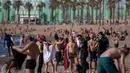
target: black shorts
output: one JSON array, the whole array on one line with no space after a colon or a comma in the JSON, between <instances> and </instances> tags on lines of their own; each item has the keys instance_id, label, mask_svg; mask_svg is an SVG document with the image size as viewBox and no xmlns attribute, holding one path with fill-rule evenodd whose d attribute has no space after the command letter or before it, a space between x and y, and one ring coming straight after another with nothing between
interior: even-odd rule
<instances>
[{"instance_id":1,"label":"black shorts","mask_svg":"<svg viewBox=\"0 0 130 73\"><path fill-rule=\"evenodd\" d=\"M93 59L97 59L96 53L98 52L94 51L90 53L90 58L91 62Z\"/></svg>"},{"instance_id":2,"label":"black shorts","mask_svg":"<svg viewBox=\"0 0 130 73\"><path fill-rule=\"evenodd\" d=\"M56 52L55 56L56 60L57 63L61 62L62 56L61 52Z\"/></svg>"},{"instance_id":3,"label":"black shorts","mask_svg":"<svg viewBox=\"0 0 130 73\"><path fill-rule=\"evenodd\" d=\"M75 53L68 53L69 59L72 59L76 57L78 55Z\"/></svg>"},{"instance_id":4,"label":"black shorts","mask_svg":"<svg viewBox=\"0 0 130 73\"><path fill-rule=\"evenodd\" d=\"M27 60L26 63L25 68L28 69L34 70L36 66L36 61L34 60Z\"/></svg>"},{"instance_id":5,"label":"black shorts","mask_svg":"<svg viewBox=\"0 0 130 73\"><path fill-rule=\"evenodd\" d=\"M43 64L43 53L41 53L39 57L39 64Z\"/></svg>"}]
</instances>

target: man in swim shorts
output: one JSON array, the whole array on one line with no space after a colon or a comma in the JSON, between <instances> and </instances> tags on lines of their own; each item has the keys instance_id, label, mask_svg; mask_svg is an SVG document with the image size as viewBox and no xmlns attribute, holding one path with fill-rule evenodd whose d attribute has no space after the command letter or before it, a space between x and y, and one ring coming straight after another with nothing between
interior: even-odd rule
<instances>
[{"instance_id":1,"label":"man in swim shorts","mask_svg":"<svg viewBox=\"0 0 130 73\"><path fill-rule=\"evenodd\" d=\"M67 49L68 48L67 52L69 60L70 60L70 67L71 73L73 68L73 63L75 63L75 65L79 65L78 60L78 48L73 36L70 36L69 39L69 43L66 45L68 45Z\"/></svg>"},{"instance_id":2,"label":"man in swim shorts","mask_svg":"<svg viewBox=\"0 0 130 73\"><path fill-rule=\"evenodd\" d=\"M98 73L126 73L125 64L125 58L129 53L130 48L127 47L127 45L122 46L124 47L118 49L112 48L109 49L104 52L100 57L98 61L98 68L97 71L98 69ZM117 61L117 63L115 66L114 61Z\"/></svg>"},{"instance_id":3,"label":"man in swim shorts","mask_svg":"<svg viewBox=\"0 0 130 73\"><path fill-rule=\"evenodd\" d=\"M94 65L95 67L94 66L96 72L97 62L97 55L96 57L97 52L98 44L99 46L97 39L96 41L96 36L93 32L92 34L91 32L90 37L91 38L88 42L88 53L90 57L89 68L90 73L91 71L92 63L94 63Z\"/></svg>"},{"instance_id":4,"label":"man in swim shorts","mask_svg":"<svg viewBox=\"0 0 130 73\"><path fill-rule=\"evenodd\" d=\"M61 63L62 55L62 51L61 53L62 48L61 50L61 45L64 41L63 39L62 42L58 36L58 34L55 34L54 36L55 40L55 44L56 54L55 53L56 62L55 69L56 73L57 73L57 67L59 63L60 61Z\"/></svg>"},{"instance_id":5,"label":"man in swim shorts","mask_svg":"<svg viewBox=\"0 0 130 73\"><path fill-rule=\"evenodd\" d=\"M26 73L34 73L34 70L36 66L36 59L37 57L40 53L37 45L33 42L33 38L29 35L25 37L25 42L28 44L24 47L26 48L21 49L23 48L19 48L15 46L13 46L13 50L14 49L19 52L27 55L26 59L26 63L25 67L26 69Z\"/></svg>"}]
</instances>

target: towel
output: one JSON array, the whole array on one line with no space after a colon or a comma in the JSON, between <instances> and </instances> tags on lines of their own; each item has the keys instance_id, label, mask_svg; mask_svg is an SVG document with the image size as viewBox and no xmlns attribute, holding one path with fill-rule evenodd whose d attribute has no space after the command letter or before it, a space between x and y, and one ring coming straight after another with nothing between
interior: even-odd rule
<instances>
[{"instance_id":1,"label":"towel","mask_svg":"<svg viewBox=\"0 0 130 73\"><path fill-rule=\"evenodd\" d=\"M49 52L47 49L46 45L44 43L43 55L44 63L46 63L54 59L55 57L55 49L53 45L50 45L49 48Z\"/></svg>"}]
</instances>

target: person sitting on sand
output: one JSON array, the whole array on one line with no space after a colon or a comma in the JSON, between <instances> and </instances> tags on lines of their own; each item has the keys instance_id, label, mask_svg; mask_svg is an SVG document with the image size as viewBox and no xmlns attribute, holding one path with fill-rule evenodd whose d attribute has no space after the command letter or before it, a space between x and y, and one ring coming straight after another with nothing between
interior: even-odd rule
<instances>
[{"instance_id":1,"label":"person sitting on sand","mask_svg":"<svg viewBox=\"0 0 130 73\"><path fill-rule=\"evenodd\" d=\"M0 73L11 73L11 68L15 67L14 66L14 59L9 60L6 64L5 64L2 66L1 71Z\"/></svg>"},{"instance_id":2,"label":"person sitting on sand","mask_svg":"<svg viewBox=\"0 0 130 73\"><path fill-rule=\"evenodd\" d=\"M25 36L25 42L28 44L24 47L26 48L21 49L23 48L19 48L15 46L13 46L13 49L19 52L27 55L26 59L26 63L25 67L26 69L26 73L34 73L34 70L36 66L36 60L37 56L41 53L40 52L37 45L33 42L33 38L29 35Z\"/></svg>"},{"instance_id":3,"label":"person sitting on sand","mask_svg":"<svg viewBox=\"0 0 130 73\"><path fill-rule=\"evenodd\" d=\"M125 58L129 53L130 48L127 47L127 45L122 46L124 47L118 49L112 48L110 48L103 53L100 57L98 61L98 66L97 73L126 73L125 64ZM116 65L115 65L113 60L117 60L118 64Z\"/></svg>"}]
</instances>

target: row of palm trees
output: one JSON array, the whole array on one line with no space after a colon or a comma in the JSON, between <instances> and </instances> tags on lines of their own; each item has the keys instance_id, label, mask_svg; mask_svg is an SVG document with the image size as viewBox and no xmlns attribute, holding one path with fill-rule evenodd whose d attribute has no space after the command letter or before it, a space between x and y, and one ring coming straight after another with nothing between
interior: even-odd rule
<instances>
[{"instance_id":1,"label":"row of palm trees","mask_svg":"<svg viewBox=\"0 0 130 73\"><path fill-rule=\"evenodd\" d=\"M94 10L95 12L96 16L95 20L96 18L96 22L97 24L98 20L101 20L100 23L104 24L104 15L106 6L107 4L107 6L109 10L109 13L110 17L109 15L110 22L115 21L115 16L116 8L118 9L117 16L118 21L124 16L121 17L121 13L124 14L121 12L120 11L121 7L120 9L120 4L121 0L107 0L107 2L108 3L105 3L106 0L85 0L87 1L82 0L78 1L74 0L76 1L68 0L51 0L49 6L49 7L51 11L51 15L50 17L51 21L57 22L55 21L57 21L59 16L57 14L57 18L53 18L54 13L56 13L58 9L58 13L60 11L62 11L62 17L63 21L71 21L71 17L69 16L73 16L73 20L79 20L79 21L84 19L84 17L87 21L88 22L92 22L94 19ZM13 6L14 6L15 10L17 11L18 19L18 24L20 20L20 16L19 11L21 6L24 6L28 11L28 16L30 19L30 13L33 8L33 5L29 2L28 2L24 4L20 1L22 0L16 0ZM8 15L8 21L10 20L9 18L10 10L10 6L12 5L10 1L6 1L3 5L3 8L7 11ZM130 13L129 15L130 9L130 1L128 0L126 0L126 4L125 2L126 8L125 14L125 18L126 20L128 15L129 17ZM44 7L45 7L45 3L44 2L40 2L37 6L37 8L39 12L39 18L42 17L40 16L42 12ZM84 13L84 10L86 10L86 14ZM77 10L78 14L76 16L76 12ZM1 2L0 4L1 6ZM73 14L72 12L73 10ZM86 17L84 16L86 15Z\"/></svg>"},{"instance_id":2,"label":"row of palm trees","mask_svg":"<svg viewBox=\"0 0 130 73\"><path fill-rule=\"evenodd\" d=\"M24 4L23 4L21 0L16 0L14 4L13 5L14 9L17 11L18 21L18 25L20 22L20 13L19 13L21 6L24 6L26 10L27 8L28 13L28 17L30 22L30 16L32 15L30 15L32 8L33 10L33 5L29 2L28 2ZM12 4L11 5L11 1L7 0L9 1L6 1L3 5L4 10L5 9L8 14L7 17L8 15L8 22L10 19L10 8ZM40 19L40 15L42 12L44 6L45 8L45 3L41 2L37 5L37 9L39 10L39 17ZM0 1L0 6L2 6L2 3Z\"/></svg>"}]
</instances>

